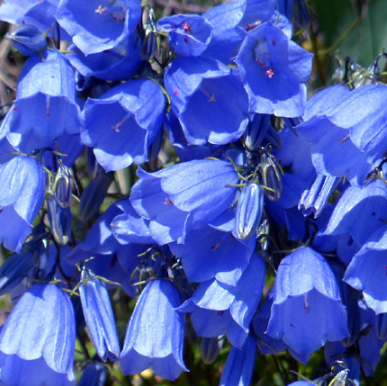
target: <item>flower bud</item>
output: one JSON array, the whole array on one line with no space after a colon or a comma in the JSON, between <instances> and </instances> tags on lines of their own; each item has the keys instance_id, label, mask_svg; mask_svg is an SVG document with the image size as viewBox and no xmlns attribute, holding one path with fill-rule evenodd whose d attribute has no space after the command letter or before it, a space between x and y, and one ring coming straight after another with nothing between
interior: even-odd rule
<instances>
[{"instance_id":1,"label":"flower bud","mask_svg":"<svg viewBox=\"0 0 387 386\"><path fill-rule=\"evenodd\" d=\"M83 283L80 285L79 289L83 312L88 330L97 352L101 360L105 361L109 358L114 361L120 355L120 348L116 329L114 316L108 292L104 283L102 280L93 278L92 274L87 268L83 268L81 275L81 279Z\"/></svg>"},{"instance_id":2,"label":"flower bud","mask_svg":"<svg viewBox=\"0 0 387 386\"><path fill-rule=\"evenodd\" d=\"M15 287L27 276L29 271L37 261L39 255L28 250L27 252L19 254L13 254L4 262L0 268L0 296L5 294L10 291Z\"/></svg>"},{"instance_id":3,"label":"flower bud","mask_svg":"<svg viewBox=\"0 0 387 386\"><path fill-rule=\"evenodd\" d=\"M98 214L99 208L103 201L106 195L108 189L113 179L113 173L99 173L96 178L90 181L86 188L83 192L80 200L79 211L79 219L84 222L88 221L96 215Z\"/></svg>"},{"instance_id":4,"label":"flower bud","mask_svg":"<svg viewBox=\"0 0 387 386\"><path fill-rule=\"evenodd\" d=\"M5 37L9 39L13 45L22 55L26 56L30 56L36 53L45 49L46 45L46 39L42 33L34 26L30 25L22 25L5 35Z\"/></svg>"},{"instance_id":5,"label":"flower bud","mask_svg":"<svg viewBox=\"0 0 387 386\"><path fill-rule=\"evenodd\" d=\"M374 325L374 332L378 339L383 341L387 339L387 313L381 313L376 315Z\"/></svg>"},{"instance_id":6,"label":"flower bud","mask_svg":"<svg viewBox=\"0 0 387 386\"><path fill-rule=\"evenodd\" d=\"M282 191L282 184L279 167L277 166L275 158L271 155L264 151L261 156L260 169L259 180L260 178L260 183L263 187L264 193L267 198L272 201L277 201L281 197Z\"/></svg>"},{"instance_id":7,"label":"flower bud","mask_svg":"<svg viewBox=\"0 0 387 386\"><path fill-rule=\"evenodd\" d=\"M53 187L53 194L58 205L62 208L66 208L70 206L72 200L71 181L71 174L69 168L60 162L58 171L55 176Z\"/></svg>"},{"instance_id":8,"label":"flower bud","mask_svg":"<svg viewBox=\"0 0 387 386\"><path fill-rule=\"evenodd\" d=\"M256 230L261 220L262 216L264 201L264 197L261 186L253 182L250 182L243 188L237 204L235 219L235 224L233 234L240 239L246 239L252 236Z\"/></svg>"},{"instance_id":9,"label":"flower bud","mask_svg":"<svg viewBox=\"0 0 387 386\"><path fill-rule=\"evenodd\" d=\"M265 138L267 132L270 125L270 115L266 114L254 114L254 115L249 124L245 132L243 137L245 146L249 151L253 151L257 149Z\"/></svg>"},{"instance_id":10,"label":"flower bud","mask_svg":"<svg viewBox=\"0 0 387 386\"><path fill-rule=\"evenodd\" d=\"M60 244L64 245L68 244L71 236L72 224L72 216L71 211L69 207L61 207L55 199L51 195L47 199L47 208L48 216L52 234L56 242Z\"/></svg>"}]
</instances>

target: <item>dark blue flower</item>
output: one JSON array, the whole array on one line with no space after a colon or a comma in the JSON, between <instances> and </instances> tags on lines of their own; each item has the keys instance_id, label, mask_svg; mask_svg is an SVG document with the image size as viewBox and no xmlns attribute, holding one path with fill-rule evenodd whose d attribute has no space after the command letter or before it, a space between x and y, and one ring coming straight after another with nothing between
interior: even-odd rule
<instances>
[{"instance_id":1,"label":"dark blue flower","mask_svg":"<svg viewBox=\"0 0 387 386\"><path fill-rule=\"evenodd\" d=\"M75 386L75 376L73 370L73 361L75 345L75 321L73 308L70 298L63 291L53 284L37 284L22 296L8 318L1 332L0 339L0 380L4 385L15 386L22 386L26 385L35 386Z\"/></svg>"},{"instance_id":2,"label":"dark blue flower","mask_svg":"<svg viewBox=\"0 0 387 386\"><path fill-rule=\"evenodd\" d=\"M115 81L130 79L136 71L141 61L140 50L140 40L134 32L129 38L125 40L112 49L106 50L95 54L85 55L74 45L70 45L69 50L73 51L66 55L66 57L77 71L85 77L94 77L99 79Z\"/></svg>"},{"instance_id":3,"label":"dark blue flower","mask_svg":"<svg viewBox=\"0 0 387 386\"><path fill-rule=\"evenodd\" d=\"M157 26L164 32L168 32L169 42L172 49L178 54L185 56L199 56L207 49L212 37L212 27L210 23L201 16L197 15L183 14L185 15L176 15L163 18L158 21Z\"/></svg>"},{"instance_id":4,"label":"dark blue flower","mask_svg":"<svg viewBox=\"0 0 387 386\"><path fill-rule=\"evenodd\" d=\"M329 221L326 226L320 230L321 234L326 235L339 235L349 232L354 241L360 245L364 244L372 233L383 226L383 218L384 220L387 207L387 187L384 181L380 180L372 180L369 184L361 188L355 186L351 186L347 188L337 202Z\"/></svg>"},{"instance_id":5,"label":"dark blue flower","mask_svg":"<svg viewBox=\"0 0 387 386\"><path fill-rule=\"evenodd\" d=\"M94 153L98 162L106 171L119 170L134 163L139 164L145 162L148 158L148 149L156 135L161 128L165 104L165 97L157 84L149 80L134 80L114 87L98 99L89 98L85 105L83 114L85 121L85 126L81 133L81 139L84 144L94 149Z\"/></svg>"},{"instance_id":6,"label":"dark blue flower","mask_svg":"<svg viewBox=\"0 0 387 386\"><path fill-rule=\"evenodd\" d=\"M295 117L303 115L306 102L306 87L304 83L308 80L311 71L312 61L312 55L290 40L281 29L270 23L263 23L248 32L236 59L242 81L249 96L250 110L259 113L271 114L284 117Z\"/></svg>"},{"instance_id":7,"label":"dark blue flower","mask_svg":"<svg viewBox=\"0 0 387 386\"><path fill-rule=\"evenodd\" d=\"M342 86L332 86L317 93L307 102L304 119L305 121L295 128L303 140L310 144L310 149L312 157L312 161L317 173L327 176L334 177L342 177L346 176L352 184L361 185L364 181L372 166L367 162L367 155L352 141L349 128L336 125L326 116L331 116L331 111L336 110L336 106L348 98L351 94L350 90L346 87ZM335 119L342 115L346 116L346 111L347 107L343 106L341 110L336 112Z\"/></svg>"},{"instance_id":8,"label":"dark blue flower","mask_svg":"<svg viewBox=\"0 0 387 386\"><path fill-rule=\"evenodd\" d=\"M139 373L150 366L157 375L174 381L180 374L182 370L187 371L183 359L184 329L184 316L175 309L180 305L179 295L175 287L168 280L155 280L149 282L139 297L128 326L123 349L120 359L121 367L125 375Z\"/></svg>"},{"instance_id":9,"label":"dark blue flower","mask_svg":"<svg viewBox=\"0 0 387 386\"><path fill-rule=\"evenodd\" d=\"M208 142L215 144L226 144L240 138L248 125L248 102L247 95L238 76L238 72L213 59L179 57L174 59L165 74L165 85L170 97L172 109L180 121L185 136L189 145L204 145Z\"/></svg>"},{"instance_id":10,"label":"dark blue flower","mask_svg":"<svg viewBox=\"0 0 387 386\"><path fill-rule=\"evenodd\" d=\"M43 53L44 62L38 54L29 58L23 67L18 80L16 100L4 119L1 127L0 138L6 138L15 149L28 153L44 147L55 147L54 142L63 135L79 133L81 124L80 110L76 100L76 96L74 70L66 60L63 55L56 51L50 50Z\"/></svg>"},{"instance_id":11,"label":"dark blue flower","mask_svg":"<svg viewBox=\"0 0 387 386\"><path fill-rule=\"evenodd\" d=\"M297 250L282 260L278 269L273 293L274 299L270 318L267 330L267 334L276 339L281 339L294 351L302 355L310 354L319 348L327 341L337 341L348 337L347 316L345 308L341 301L340 291L333 273L327 261L319 254L308 247L304 247Z\"/></svg>"},{"instance_id":12,"label":"dark blue flower","mask_svg":"<svg viewBox=\"0 0 387 386\"><path fill-rule=\"evenodd\" d=\"M31 232L32 228L32 224L42 204L44 198L46 183L46 175L41 165L33 158L21 156L17 156L0 167L0 185L4 187L0 192L0 241L7 248L14 251L19 251L26 238Z\"/></svg>"},{"instance_id":13,"label":"dark blue flower","mask_svg":"<svg viewBox=\"0 0 387 386\"><path fill-rule=\"evenodd\" d=\"M248 266L244 270L235 284L222 283L220 280L211 280L201 283L196 290L191 298L186 301L179 309L182 312L188 312L192 313L191 317L192 323L198 336L211 337L215 337L227 333L228 340L236 347L241 348L248 337L250 324L260 300L263 288L265 273L265 266L263 261L258 255L253 255Z\"/></svg>"},{"instance_id":14,"label":"dark blue flower","mask_svg":"<svg viewBox=\"0 0 387 386\"><path fill-rule=\"evenodd\" d=\"M177 240L185 235L187 227L191 228L195 225L206 223L216 218L229 208L234 199L237 187L229 186L238 182L237 174L229 162L205 159L207 160L196 160L171 166L152 174L143 172L140 168L138 174L140 178L133 187L131 194L131 202L136 212L145 219L150 221L149 229L154 240L161 245Z\"/></svg>"},{"instance_id":15,"label":"dark blue flower","mask_svg":"<svg viewBox=\"0 0 387 386\"><path fill-rule=\"evenodd\" d=\"M85 3L74 0L62 0L59 5L55 17L63 29L71 36L74 43L85 55L93 54L114 48L132 33L135 29L141 17L141 4L139 0L125 0L121 1L97 0L90 0Z\"/></svg>"}]
</instances>

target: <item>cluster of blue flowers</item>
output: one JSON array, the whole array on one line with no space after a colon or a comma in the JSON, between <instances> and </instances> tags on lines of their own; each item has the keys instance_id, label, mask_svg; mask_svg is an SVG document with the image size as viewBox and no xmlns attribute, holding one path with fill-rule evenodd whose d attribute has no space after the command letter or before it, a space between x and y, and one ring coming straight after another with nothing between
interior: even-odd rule
<instances>
[{"instance_id":1,"label":"cluster of blue flowers","mask_svg":"<svg viewBox=\"0 0 387 386\"><path fill-rule=\"evenodd\" d=\"M86 328L96 354L80 362L83 373L79 385L104 385L108 376L106 362L118 361L124 375L137 374L150 367L156 375L173 381L189 369L184 358L184 343L187 329L193 341L200 342L203 361L213 363L226 336L231 347L220 381L221 386L249 386L257 354L274 354L285 351L305 365L313 352L323 347L327 368L339 364L332 382L360 383L360 373L372 375L387 337L387 191L386 183L387 87L379 81L378 60L359 77L357 67L350 63L337 84L317 92L308 101L306 83L312 71L312 55L293 40L293 20L301 27L309 22L304 0L235 0L214 7L203 14L179 14L156 20L152 9L136 0L6 0L0 8L0 20L17 25L6 36L26 59L17 81L16 100L2 107L0 134L0 243L12 253L0 268L0 294L11 293L14 307L0 333L0 384L7 386L75 386L74 357L76 339L83 341ZM118 337L111 294L137 299L122 343ZM131 192L120 190L119 177L129 176ZM292 385L315 384L305 380Z\"/></svg>"}]
</instances>

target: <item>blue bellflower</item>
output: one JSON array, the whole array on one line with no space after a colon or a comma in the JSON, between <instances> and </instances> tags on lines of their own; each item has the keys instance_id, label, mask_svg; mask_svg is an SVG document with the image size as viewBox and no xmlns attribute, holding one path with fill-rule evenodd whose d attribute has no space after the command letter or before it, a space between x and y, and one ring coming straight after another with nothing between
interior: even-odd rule
<instances>
[{"instance_id":1,"label":"blue bellflower","mask_svg":"<svg viewBox=\"0 0 387 386\"><path fill-rule=\"evenodd\" d=\"M163 18L158 21L157 25L161 30L163 32L168 32L169 42L172 49L178 54L184 56L199 56L207 49L212 37L212 26L206 19L201 16L197 15L183 14L185 15L176 15Z\"/></svg>"},{"instance_id":2,"label":"blue bellflower","mask_svg":"<svg viewBox=\"0 0 387 386\"><path fill-rule=\"evenodd\" d=\"M41 165L34 159L30 157L16 156L0 167L0 186L4 187L0 192L0 241L8 249L19 252L26 238L31 232L32 228L32 224L43 202L46 184L46 175Z\"/></svg>"},{"instance_id":3,"label":"blue bellflower","mask_svg":"<svg viewBox=\"0 0 387 386\"><path fill-rule=\"evenodd\" d=\"M308 80L312 65L312 55L290 40L281 29L270 23L263 23L247 33L236 60L244 86L249 96L250 110L258 113L271 114L284 117L295 117L303 115L306 102L306 87L304 83Z\"/></svg>"},{"instance_id":4,"label":"blue bellflower","mask_svg":"<svg viewBox=\"0 0 387 386\"><path fill-rule=\"evenodd\" d=\"M70 298L63 291L53 284L37 284L24 294L11 313L2 329L0 336L0 383L9 386L75 386L75 376L73 370L73 360L75 345L75 321L73 308Z\"/></svg>"},{"instance_id":5,"label":"blue bellflower","mask_svg":"<svg viewBox=\"0 0 387 386\"><path fill-rule=\"evenodd\" d=\"M349 336L347 325L347 316L345 308L341 301L340 292L336 279L327 261L319 254L307 246L297 250L282 260L278 269L273 293L274 299L270 318L267 330L267 334L276 339L281 339L294 351L302 355L310 354L322 346L327 340L332 341L341 340Z\"/></svg>"},{"instance_id":6,"label":"blue bellflower","mask_svg":"<svg viewBox=\"0 0 387 386\"><path fill-rule=\"evenodd\" d=\"M131 202L136 212L142 217L150 221L149 229L152 237L160 245L172 242L184 237L187 227L192 228L194 224L201 225L214 219L226 211L234 200L237 188L229 185L238 183L238 175L229 162L205 159L207 160L194 160L189 162L178 164L151 174L138 169L137 173L140 178L133 187L131 194Z\"/></svg>"},{"instance_id":7,"label":"blue bellflower","mask_svg":"<svg viewBox=\"0 0 387 386\"><path fill-rule=\"evenodd\" d=\"M55 17L60 25L72 38L74 44L86 55L92 54L104 51L115 47L129 36L135 29L141 17L141 4L139 0L90 0L85 3L74 0L62 0L59 5Z\"/></svg>"},{"instance_id":8,"label":"blue bellflower","mask_svg":"<svg viewBox=\"0 0 387 386\"><path fill-rule=\"evenodd\" d=\"M55 147L54 141L65 134L74 134L79 133L81 124L80 111L76 98L75 81L74 71L63 55L56 51L50 50L43 53L44 62L38 54L29 58L23 67L18 80L16 100L2 123L0 134L0 139L6 137L7 141L16 149L28 153L44 147Z\"/></svg>"},{"instance_id":9,"label":"blue bellflower","mask_svg":"<svg viewBox=\"0 0 387 386\"><path fill-rule=\"evenodd\" d=\"M136 71L141 61L140 50L140 44L139 39L135 32L128 38L113 48L99 53L85 55L74 45L69 45L69 50L74 52L67 53L66 57L78 72L87 78L94 77L99 79L115 81L130 79Z\"/></svg>"},{"instance_id":10,"label":"blue bellflower","mask_svg":"<svg viewBox=\"0 0 387 386\"><path fill-rule=\"evenodd\" d=\"M138 374L150 366L157 375L170 380L175 380L180 374L182 370L187 371L183 359L184 329L184 316L176 310L180 303L179 295L175 287L167 280L155 280L148 283L139 298L128 325L123 350L121 354L120 363L124 374Z\"/></svg>"},{"instance_id":11,"label":"blue bellflower","mask_svg":"<svg viewBox=\"0 0 387 386\"><path fill-rule=\"evenodd\" d=\"M240 138L248 125L248 102L247 95L239 78L238 72L213 59L179 57L174 59L168 68L164 76L166 89L170 97L172 109L180 121L185 136L189 145L204 145L208 142L215 144L226 144ZM233 94L233 98L228 97Z\"/></svg>"},{"instance_id":12,"label":"blue bellflower","mask_svg":"<svg viewBox=\"0 0 387 386\"><path fill-rule=\"evenodd\" d=\"M134 163L139 164L148 160L148 150L153 140L161 128L165 104L165 98L160 88L153 82L149 80L134 80L114 87L98 99L89 98L85 105L83 113L85 121L85 126L81 133L81 139L84 144L94 149L94 153L98 162L106 171L119 170Z\"/></svg>"}]
</instances>

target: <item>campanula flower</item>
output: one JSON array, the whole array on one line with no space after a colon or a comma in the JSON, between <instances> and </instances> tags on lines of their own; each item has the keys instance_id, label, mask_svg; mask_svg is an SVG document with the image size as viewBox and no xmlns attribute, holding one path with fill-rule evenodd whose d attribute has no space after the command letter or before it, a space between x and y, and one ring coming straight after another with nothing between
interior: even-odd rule
<instances>
[{"instance_id":1,"label":"campanula flower","mask_svg":"<svg viewBox=\"0 0 387 386\"><path fill-rule=\"evenodd\" d=\"M66 134L74 134L79 133L81 124L80 111L76 98L74 70L61 53L53 50L43 52L44 62L38 54L29 58L24 65L18 79L16 100L3 121L0 130L0 138L5 137L15 149L28 153L44 147L55 147L55 142L60 137Z\"/></svg>"},{"instance_id":2,"label":"campanula flower","mask_svg":"<svg viewBox=\"0 0 387 386\"><path fill-rule=\"evenodd\" d=\"M385 218L385 213L387 206L387 186L383 180L374 179L365 186L361 187L351 186L347 188L337 202L329 221L325 228L319 231L324 235L339 235L349 232L354 241L360 245L364 244L368 239L369 235L384 225L381 219ZM367 224L366 232L364 227Z\"/></svg>"},{"instance_id":3,"label":"campanula flower","mask_svg":"<svg viewBox=\"0 0 387 386\"><path fill-rule=\"evenodd\" d=\"M187 300L178 310L182 312L190 312L192 323L198 336L211 337L215 337L227 333L228 340L236 347L241 348L247 339L249 332L249 326L260 300L263 288L265 272L265 266L263 261L258 255L253 255L249 264L243 272L236 284L232 285L213 279L200 284L190 299Z\"/></svg>"},{"instance_id":4,"label":"campanula flower","mask_svg":"<svg viewBox=\"0 0 387 386\"><path fill-rule=\"evenodd\" d=\"M15 386L29 385L34 386L75 386L75 376L73 370L73 361L75 345L75 321L73 308L70 298L63 291L53 284L36 284L22 296L8 318L0 334L0 380L4 385Z\"/></svg>"},{"instance_id":5,"label":"campanula flower","mask_svg":"<svg viewBox=\"0 0 387 386\"><path fill-rule=\"evenodd\" d=\"M60 25L72 38L74 44L86 55L92 54L111 49L115 47L129 36L135 29L141 17L141 4L139 0L124 0L120 1L102 0L93 0L82 3L76 0L62 0L59 4L55 17Z\"/></svg>"},{"instance_id":6,"label":"campanula flower","mask_svg":"<svg viewBox=\"0 0 387 386\"><path fill-rule=\"evenodd\" d=\"M294 351L302 355L309 354L321 347L327 341L337 341L348 337L347 316L345 308L341 301L340 292L336 279L327 261L319 254L307 246L297 250L282 260L279 266L274 287L272 311L267 330L267 334L276 339L281 339Z\"/></svg>"},{"instance_id":7,"label":"campanula flower","mask_svg":"<svg viewBox=\"0 0 387 386\"><path fill-rule=\"evenodd\" d=\"M130 79L136 71L141 61L140 50L140 44L139 39L135 32L130 37L111 49L102 51L98 53L86 55L81 52L75 45L70 45L69 50L73 51L66 55L66 57L77 71L84 76L88 78L93 77L100 79L115 81Z\"/></svg>"},{"instance_id":8,"label":"campanula flower","mask_svg":"<svg viewBox=\"0 0 387 386\"><path fill-rule=\"evenodd\" d=\"M248 99L239 77L238 72L213 59L176 57L170 64L165 74L165 85L171 101L171 107L181 123L185 137L190 145L205 145L208 141L212 144L226 144L240 138L248 125ZM228 97L233 94L232 100Z\"/></svg>"},{"instance_id":9,"label":"campanula flower","mask_svg":"<svg viewBox=\"0 0 387 386\"><path fill-rule=\"evenodd\" d=\"M385 257L385 250L387 246L387 227L384 225L371 234L368 241L363 244L359 252L355 254L345 274L344 281L356 289L362 291L366 303L376 314L387 313L387 297L383 287L386 282L386 268L387 260Z\"/></svg>"},{"instance_id":10,"label":"campanula flower","mask_svg":"<svg viewBox=\"0 0 387 386\"><path fill-rule=\"evenodd\" d=\"M306 87L304 83L308 80L311 71L312 61L312 55L290 40L281 29L268 22L256 27L247 33L236 59L242 81L249 96L250 110L258 113L271 114L284 117L294 117L303 115L306 103Z\"/></svg>"},{"instance_id":11,"label":"campanula flower","mask_svg":"<svg viewBox=\"0 0 387 386\"><path fill-rule=\"evenodd\" d=\"M149 229L154 240L161 245L177 240L185 235L187 227L197 226L215 219L228 209L235 197L237 188L231 185L238 182L237 174L229 162L205 159L207 160L195 160L175 165L153 173L147 173L139 168L137 173L140 178L133 187L130 200L136 212L142 217L150 221Z\"/></svg>"},{"instance_id":12,"label":"campanula flower","mask_svg":"<svg viewBox=\"0 0 387 386\"><path fill-rule=\"evenodd\" d=\"M120 360L121 367L125 375L139 373L150 366L157 375L170 380L174 380L180 375L181 371L188 371L183 360L184 328L184 317L176 309L180 304L179 294L173 284L166 280L155 280L148 283L139 298L128 325L123 349Z\"/></svg>"},{"instance_id":13,"label":"campanula flower","mask_svg":"<svg viewBox=\"0 0 387 386\"><path fill-rule=\"evenodd\" d=\"M94 149L94 153L98 162L106 171L119 170L134 163L139 164L148 160L148 149L161 127L162 123L165 104L165 98L160 88L152 80L134 80L114 87L97 99L89 98L84 107L83 113L85 125L81 133L81 139L84 144Z\"/></svg>"},{"instance_id":14,"label":"campanula flower","mask_svg":"<svg viewBox=\"0 0 387 386\"><path fill-rule=\"evenodd\" d=\"M163 32L168 32L169 43L172 49L178 54L184 56L199 56L207 49L212 37L212 26L206 19L201 16L192 14L185 14L183 15L176 15L163 18L158 21L157 25L161 30Z\"/></svg>"},{"instance_id":15,"label":"campanula flower","mask_svg":"<svg viewBox=\"0 0 387 386\"><path fill-rule=\"evenodd\" d=\"M337 85L325 89L315 94L307 103L304 118L304 122L296 126L296 131L304 141L310 144L310 149L312 157L312 161L317 173L331 177L347 177L351 183L358 186L362 184L371 169L371 165L367 162L367 154L358 148L351 138L351 130L347 127L340 126L333 123L327 116L331 116L332 110L338 112L333 116L336 120L341 115L347 116L346 109L348 108L346 104L342 106L342 110L337 111L336 106L347 100L351 95L351 91L346 87Z\"/></svg>"},{"instance_id":16,"label":"campanula flower","mask_svg":"<svg viewBox=\"0 0 387 386\"><path fill-rule=\"evenodd\" d=\"M40 163L36 160L30 157L16 156L0 167L0 185L7 188L0 190L0 240L6 248L18 252L26 238L31 232L32 228L32 224L43 202L46 184L46 175Z\"/></svg>"}]
</instances>

